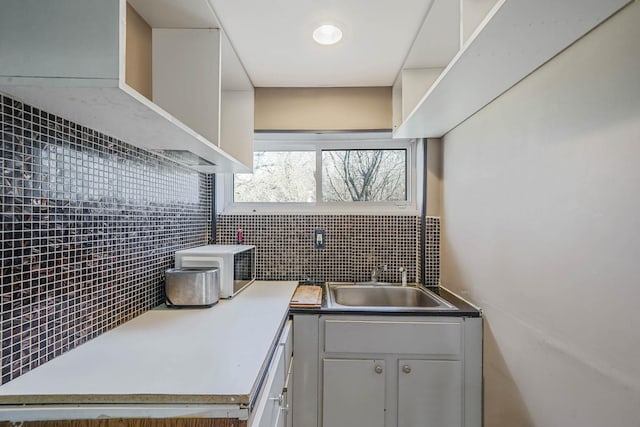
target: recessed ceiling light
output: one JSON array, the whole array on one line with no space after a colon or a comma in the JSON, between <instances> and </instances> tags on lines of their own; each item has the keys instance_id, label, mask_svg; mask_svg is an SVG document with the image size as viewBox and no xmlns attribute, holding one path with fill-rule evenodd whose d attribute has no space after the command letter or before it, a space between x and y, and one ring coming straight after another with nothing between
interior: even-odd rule
<instances>
[{"instance_id":1,"label":"recessed ceiling light","mask_svg":"<svg viewBox=\"0 0 640 427\"><path fill-rule=\"evenodd\" d=\"M313 35L313 39L318 43L324 45L331 45L336 43L341 40L342 36L342 31L337 27L333 25L322 25L314 30Z\"/></svg>"}]
</instances>

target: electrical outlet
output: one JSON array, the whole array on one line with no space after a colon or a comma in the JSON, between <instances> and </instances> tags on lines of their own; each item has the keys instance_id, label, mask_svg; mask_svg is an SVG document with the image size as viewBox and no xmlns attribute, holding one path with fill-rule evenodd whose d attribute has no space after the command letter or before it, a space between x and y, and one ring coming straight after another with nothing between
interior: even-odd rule
<instances>
[{"instance_id":1,"label":"electrical outlet","mask_svg":"<svg viewBox=\"0 0 640 427\"><path fill-rule=\"evenodd\" d=\"M325 230L320 229L316 229L315 231L314 229L314 248L317 249L325 249L326 247L326 235Z\"/></svg>"}]
</instances>

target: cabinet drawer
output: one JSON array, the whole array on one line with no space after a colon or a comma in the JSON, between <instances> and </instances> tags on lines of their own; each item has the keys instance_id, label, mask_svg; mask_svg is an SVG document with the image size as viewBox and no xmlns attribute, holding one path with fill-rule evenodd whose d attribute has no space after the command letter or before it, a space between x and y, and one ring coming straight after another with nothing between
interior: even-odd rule
<instances>
[{"instance_id":1,"label":"cabinet drawer","mask_svg":"<svg viewBox=\"0 0 640 427\"><path fill-rule=\"evenodd\" d=\"M391 353L437 355L458 355L461 351L462 332L460 323L453 322L385 321L324 320L324 351L330 353Z\"/></svg>"}]
</instances>

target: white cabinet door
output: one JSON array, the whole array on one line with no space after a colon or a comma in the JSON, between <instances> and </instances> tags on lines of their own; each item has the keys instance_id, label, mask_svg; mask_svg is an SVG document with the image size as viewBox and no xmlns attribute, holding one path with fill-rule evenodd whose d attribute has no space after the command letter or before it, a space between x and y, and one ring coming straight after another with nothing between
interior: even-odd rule
<instances>
[{"instance_id":1,"label":"white cabinet door","mask_svg":"<svg viewBox=\"0 0 640 427\"><path fill-rule=\"evenodd\" d=\"M462 367L460 361L438 360L398 360L398 427L461 427L462 417Z\"/></svg>"},{"instance_id":2,"label":"white cabinet door","mask_svg":"<svg viewBox=\"0 0 640 427\"><path fill-rule=\"evenodd\" d=\"M284 425L289 427L293 427L293 409L292 404L293 388L293 358L291 358L289 362L289 366L287 368L287 372L285 380L285 384L284 388L286 392L285 395L285 400L284 404L286 415L284 418Z\"/></svg>"},{"instance_id":3,"label":"white cabinet door","mask_svg":"<svg viewBox=\"0 0 640 427\"><path fill-rule=\"evenodd\" d=\"M384 360L361 360L323 359L323 402L322 407L323 427L384 427L385 419L385 365Z\"/></svg>"},{"instance_id":4,"label":"white cabinet door","mask_svg":"<svg viewBox=\"0 0 640 427\"><path fill-rule=\"evenodd\" d=\"M248 425L251 427L285 427L287 420L286 410L287 394L284 390L285 382L292 343L291 338L291 328L292 322L290 321L285 325L277 346L274 356L268 369L263 388L259 395L249 419Z\"/></svg>"}]
</instances>

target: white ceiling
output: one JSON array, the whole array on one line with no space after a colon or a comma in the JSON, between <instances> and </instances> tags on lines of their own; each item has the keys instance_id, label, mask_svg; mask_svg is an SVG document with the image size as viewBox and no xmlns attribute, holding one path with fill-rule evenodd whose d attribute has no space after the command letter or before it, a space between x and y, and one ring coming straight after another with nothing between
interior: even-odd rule
<instances>
[{"instance_id":1,"label":"white ceiling","mask_svg":"<svg viewBox=\"0 0 640 427\"><path fill-rule=\"evenodd\" d=\"M455 54L459 45L459 17L456 0L208 0L255 86L262 87L384 86L391 86L403 64L418 33L423 33L427 39L415 43L421 47L419 52L412 52L412 63L430 67L444 67ZM320 46L310 36L318 25L329 23L339 26L343 32L343 39L335 46ZM425 17L431 8L427 27L420 32Z\"/></svg>"},{"instance_id":2,"label":"white ceiling","mask_svg":"<svg viewBox=\"0 0 640 427\"><path fill-rule=\"evenodd\" d=\"M243 65L255 87L307 87L392 86L404 63L404 68L444 68L457 52L460 45L460 0L178 0L128 0L153 28L223 28L229 40L223 39L223 55L229 56L228 46L232 45L241 61L223 59L226 64L234 62L233 68L241 72ZM315 27L327 23L335 24L343 30L343 39L334 46L322 46L314 42L311 36ZM237 86L243 84L240 77L236 81L224 82L226 86ZM492 3L496 0L466 0L466 3Z\"/></svg>"}]
</instances>

